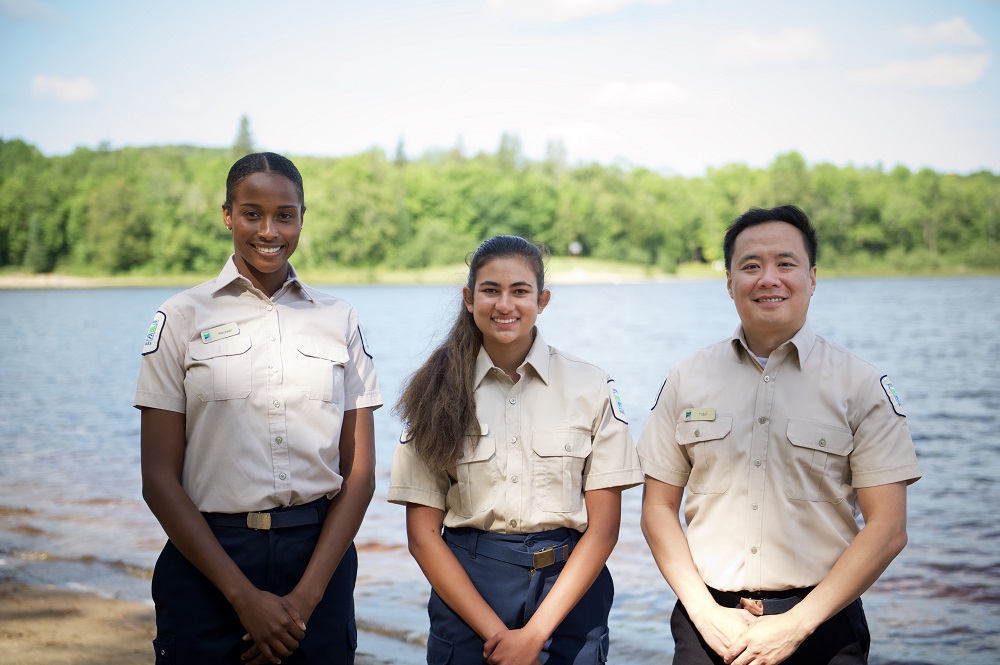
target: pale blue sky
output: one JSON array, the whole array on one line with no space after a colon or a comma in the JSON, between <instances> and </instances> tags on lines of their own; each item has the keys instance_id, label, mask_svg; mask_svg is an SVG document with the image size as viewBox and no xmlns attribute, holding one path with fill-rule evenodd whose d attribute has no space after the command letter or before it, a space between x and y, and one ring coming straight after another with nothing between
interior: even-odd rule
<instances>
[{"instance_id":1,"label":"pale blue sky","mask_svg":"<svg viewBox=\"0 0 1000 665\"><path fill-rule=\"evenodd\" d=\"M763 167L781 153L798 149L810 163L926 167L949 172L1000 171L1000 0L847 0L759 0L301 0L297 2L178 0L161 3L126 1L0 0L0 139L23 138L51 156L107 141L113 147L161 144L230 145L241 114L248 114L258 147L290 154L340 156L380 145L391 155L401 138L410 157L460 144L467 154L496 150L503 132L519 135L528 158L543 158L549 141L561 140L570 161L622 162L689 176L736 161Z\"/></svg>"}]
</instances>

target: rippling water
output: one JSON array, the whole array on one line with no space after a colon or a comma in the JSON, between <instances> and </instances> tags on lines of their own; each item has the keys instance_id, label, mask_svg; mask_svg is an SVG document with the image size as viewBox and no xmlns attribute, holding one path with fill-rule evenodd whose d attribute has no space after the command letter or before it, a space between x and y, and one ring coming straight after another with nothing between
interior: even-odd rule
<instances>
[{"instance_id":1,"label":"rippling water","mask_svg":"<svg viewBox=\"0 0 1000 665\"><path fill-rule=\"evenodd\" d=\"M1000 278L823 280L821 276L810 314L815 330L857 352L888 373L903 397L925 478L909 488L909 545L864 598L873 634L873 663L976 665L995 662L1000 645L1000 524L994 515L1000 505L1000 392L995 375L1000 363ZM6 415L0 422L0 573L136 599L148 599L148 574L165 537L139 497L139 413L131 408L141 342L152 313L173 289L109 289L74 291L0 291L0 402ZM610 286L555 286L552 304L538 321L549 343L601 365L615 377L637 437L669 366L685 354L730 334L738 319L721 281ZM390 461L400 428L387 407L376 412L379 488L358 539L361 559L357 597L360 623L416 640L426 631L427 584L406 552L402 508L385 503ZM384 397L391 404L403 379L419 363L450 322L458 303L454 287L326 287L357 306L374 350ZM638 527L640 489L625 492L621 540L609 563L617 585L612 621L612 662L659 663L672 649L668 620L675 598L654 566Z\"/></svg>"}]
</instances>

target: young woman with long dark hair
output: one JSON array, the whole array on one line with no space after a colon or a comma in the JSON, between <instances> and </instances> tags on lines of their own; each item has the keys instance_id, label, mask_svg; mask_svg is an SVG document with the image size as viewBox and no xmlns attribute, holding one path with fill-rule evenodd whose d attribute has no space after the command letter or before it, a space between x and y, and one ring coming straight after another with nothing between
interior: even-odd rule
<instances>
[{"instance_id":1,"label":"young woman with long dark hair","mask_svg":"<svg viewBox=\"0 0 1000 665\"><path fill-rule=\"evenodd\" d=\"M605 663L609 646L608 617L613 597L613 584L605 563L618 539L622 489L642 483L640 466L614 383L602 369L547 345L534 324L552 295L544 286L543 254L537 246L518 236L498 236L485 241L473 255L458 317L444 342L409 379L395 409L407 422L393 461L389 501L405 504L409 549L431 584L428 663Z\"/></svg>"}]
</instances>

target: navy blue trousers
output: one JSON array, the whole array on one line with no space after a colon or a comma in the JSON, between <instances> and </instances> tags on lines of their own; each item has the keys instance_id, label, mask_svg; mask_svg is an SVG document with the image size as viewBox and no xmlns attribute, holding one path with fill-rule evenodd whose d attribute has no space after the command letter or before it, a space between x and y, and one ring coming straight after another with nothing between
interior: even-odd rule
<instances>
[{"instance_id":1,"label":"navy blue trousers","mask_svg":"<svg viewBox=\"0 0 1000 665\"><path fill-rule=\"evenodd\" d=\"M784 661L782 665L867 665L870 645L870 634L861 601L859 598L819 626L815 632L805 639L793 655ZM723 659L710 648L698 632L682 604L677 602L671 618L671 628L675 643L673 665L724 665Z\"/></svg>"},{"instance_id":2,"label":"navy blue trousers","mask_svg":"<svg viewBox=\"0 0 1000 665\"><path fill-rule=\"evenodd\" d=\"M531 572L530 568L495 560L448 543L451 549L479 592L508 628L516 629L524 627L553 586L565 563L561 562ZM612 604L614 591L611 575L605 566L591 587L546 642L539 656L541 662L548 665L595 665L606 662L609 644L608 618ZM471 665L485 663L483 656L484 641L432 591L428 606L430 621L427 661L429 665ZM513 535L479 532L479 539L492 541L522 552L534 552L549 547L575 543L581 535L573 529L558 529L537 534Z\"/></svg>"},{"instance_id":3,"label":"navy blue trousers","mask_svg":"<svg viewBox=\"0 0 1000 665\"><path fill-rule=\"evenodd\" d=\"M237 665L243 662L240 657L253 644L241 640L246 631L241 624L238 615L219 590L168 541L157 561L152 580L152 594L155 606L157 635L153 643L157 665ZM319 524L262 531L239 527L212 526L212 530L225 550L251 582L258 588L282 596L291 592L300 579L315 548L327 503L323 501L284 510L319 510ZM296 652L281 661L286 665L353 663L357 642L353 595L357 572L357 553L352 543L341 561L321 601L309 619L305 636Z\"/></svg>"}]
</instances>

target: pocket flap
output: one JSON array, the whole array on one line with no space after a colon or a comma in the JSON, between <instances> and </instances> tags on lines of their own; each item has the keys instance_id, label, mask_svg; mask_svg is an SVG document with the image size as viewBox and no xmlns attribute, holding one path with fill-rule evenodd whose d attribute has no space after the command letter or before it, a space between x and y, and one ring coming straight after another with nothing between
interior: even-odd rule
<instances>
[{"instance_id":1,"label":"pocket flap","mask_svg":"<svg viewBox=\"0 0 1000 665\"><path fill-rule=\"evenodd\" d=\"M341 345L333 343L326 339L311 337L303 337L296 339L296 347L304 356L326 360L338 364L344 364L348 361L349 357L347 348Z\"/></svg>"},{"instance_id":2,"label":"pocket flap","mask_svg":"<svg viewBox=\"0 0 1000 665\"><path fill-rule=\"evenodd\" d=\"M189 354L193 360L201 361L219 357L237 355L244 353L250 349L251 341L248 333L244 332L238 335L222 339L215 342L206 343L201 340L190 342L188 346Z\"/></svg>"},{"instance_id":3,"label":"pocket flap","mask_svg":"<svg viewBox=\"0 0 1000 665\"><path fill-rule=\"evenodd\" d=\"M465 439L465 449L458 461L459 464L487 461L494 456L496 448L495 439L492 437L478 436L480 437L468 436Z\"/></svg>"},{"instance_id":4,"label":"pocket flap","mask_svg":"<svg viewBox=\"0 0 1000 665\"><path fill-rule=\"evenodd\" d=\"M572 457L581 458L586 457L590 454L592 447L590 432L568 431L532 432L532 450L541 457Z\"/></svg>"},{"instance_id":5,"label":"pocket flap","mask_svg":"<svg viewBox=\"0 0 1000 665\"><path fill-rule=\"evenodd\" d=\"M806 448L841 456L849 454L853 449L853 433L846 428L797 419L789 419L786 433L790 442L797 447Z\"/></svg>"},{"instance_id":6,"label":"pocket flap","mask_svg":"<svg viewBox=\"0 0 1000 665\"><path fill-rule=\"evenodd\" d=\"M723 415L717 415L714 421L679 421L676 425L675 435L679 445L689 445L705 441L722 439L731 433L733 417L731 414Z\"/></svg>"}]
</instances>

